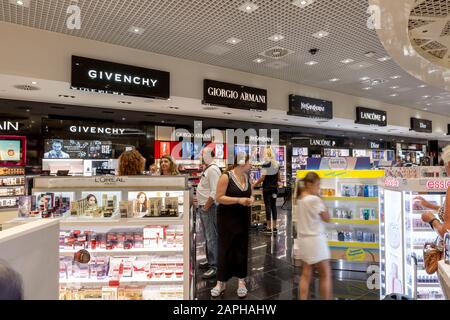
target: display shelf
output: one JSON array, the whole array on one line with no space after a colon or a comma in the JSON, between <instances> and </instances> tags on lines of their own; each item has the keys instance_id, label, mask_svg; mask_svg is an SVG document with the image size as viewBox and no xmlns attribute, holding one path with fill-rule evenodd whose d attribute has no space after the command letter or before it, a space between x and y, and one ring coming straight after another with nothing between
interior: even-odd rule
<instances>
[{"instance_id":1,"label":"display shelf","mask_svg":"<svg viewBox=\"0 0 450 320\"><path fill-rule=\"evenodd\" d=\"M378 202L378 197L323 197L321 198L325 201L352 201L371 202Z\"/></svg>"},{"instance_id":2,"label":"display shelf","mask_svg":"<svg viewBox=\"0 0 450 320\"><path fill-rule=\"evenodd\" d=\"M136 226L159 225L183 225L184 221L179 217L175 218L120 218L116 219L100 218L78 218L80 219L72 218L67 218L63 219L59 218L62 226L87 226L91 225L102 226L119 226Z\"/></svg>"},{"instance_id":3,"label":"display shelf","mask_svg":"<svg viewBox=\"0 0 450 320\"><path fill-rule=\"evenodd\" d=\"M377 243L355 242L349 241L328 241L329 246L334 247L349 247L368 248L372 248L377 249L379 246L379 244Z\"/></svg>"},{"instance_id":4,"label":"display shelf","mask_svg":"<svg viewBox=\"0 0 450 320\"><path fill-rule=\"evenodd\" d=\"M135 278L129 277L131 278L122 278L118 281L120 285L133 284L139 283L152 284L164 284L179 283L183 283L184 278L163 278L165 277L148 279L149 278ZM117 281L108 278L99 280L100 279L93 279L85 278L87 279L77 278L71 278L67 279L59 279L59 283L65 285L70 284L85 285L104 284L108 284L112 281L113 282Z\"/></svg>"},{"instance_id":5,"label":"display shelf","mask_svg":"<svg viewBox=\"0 0 450 320\"><path fill-rule=\"evenodd\" d=\"M431 232L435 233L435 230L434 230L430 228L413 228L414 231L421 232Z\"/></svg>"},{"instance_id":6,"label":"display shelf","mask_svg":"<svg viewBox=\"0 0 450 320\"><path fill-rule=\"evenodd\" d=\"M417 285L419 287L431 287L435 288L433 287L439 287L440 289L440 283L422 283L418 282Z\"/></svg>"},{"instance_id":7,"label":"display shelf","mask_svg":"<svg viewBox=\"0 0 450 320\"><path fill-rule=\"evenodd\" d=\"M178 248L142 248L120 249L115 249L111 250L103 249L97 249L93 250L85 249L91 254L95 254L118 255L128 254L139 255L158 254L171 253L183 253L183 248ZM71 256L80 250L73 249L60 249L60 256Z\"/></svg>"},{"instance_id":8,"label":"display shelf","mask_svg":"<svg viewBox=\"0 0 450 320\"><path fill-rule=\"evenodd\" d=\"M342 224L357 225L374 225L378 226L379 222L379 220L366 220L348 219L342 219L332 218L331 220L330 218L330 223Z\"/></svg>"}]
</instances>

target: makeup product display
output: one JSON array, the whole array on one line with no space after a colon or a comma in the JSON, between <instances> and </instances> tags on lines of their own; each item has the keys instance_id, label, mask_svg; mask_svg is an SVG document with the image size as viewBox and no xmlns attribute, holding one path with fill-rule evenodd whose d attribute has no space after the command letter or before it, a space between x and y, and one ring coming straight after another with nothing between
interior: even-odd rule
<instances>
[{"instance_id":1,"label":"makeup product display","mask_svg":"<svg viewBox=\"0 0 450 320\"><path fill-rule=\"evenodd\" d=\"M446 178L425 178L418 169L415 174L418 174L419 178L410 178L402 179L400 184L394 186L390 184L380 188L380 223L383 222L380 232L381 258L386 262L381 265L382 285L381 297L392 292L393 279L400 279L403 291L399 293L411 296L417 295L417 299L443 299L443 294L439 282L437 273L429 275L424 268L423 250L426 243L435 243L438 234L429 224L422 221L423 213L433 214L438 219L438 211L423 207L420 202L422 198L436 206L440 207L444 205L445 195L447 191ZM438 172L439 166L436 171L430 169L429 173ZM444 262L446 260L444 251Z\"/></svg>"},{"instance_id":2,"label":"makeup product display","mask_svg":"<svg viewBox=\"0 0 450 320\"><path fill-rule=\"evenodd\" d=\"M26 181L25 176L25 168L21 167L0 167L0 209L18 208L19 202L19 197L26 195L26 190L25 185Z\"/></svg>"},{"instance_id":3,"label":"makeup product display","mask_svg":"<svg viewBox=\"0 0 450 320\"><path fill-rule=\"evenodd\" d=\"M37 211L37 215L44 217L56 217L54 213L65 211L60 221L59 247L60 263L60 299L75 300L82 299L111 300L190 299L191 278L187 276L191 267L190 245L191 241L190 226L193 222L189 212L190 205L186 177L180 176L167 179L158 176L108 177L101 179L97 177L49 177L36 177L32 193L34 197L24 198L22 212ZM76 258L81 249L90 255L90 261L85 264L78 263Z\"/></svg>"},{"instance_id":4,"label":"makeup product display","mask_svg":"<svg viewBox=\"0 0 450 320\"><path fill-rule=\"evenodd\" d=\"M379 199L378 180L384 176L383 170L299 170L297 174L297 180L302 179L311 171L317 173L320 178L320 196L330 215L330 222L326 224L325 233L327 237L331 255L331 264L333 269L340 270L350 270L356 272L366 272L369 265L380 265L379 234ZM298 211L295 196L292 205L294 212ZM293 214L293 224L297 224L297 216ZM297 186L291 193L298 194ZM294 239L294 251L297 243Z\"/></svg>"}]
</instances>

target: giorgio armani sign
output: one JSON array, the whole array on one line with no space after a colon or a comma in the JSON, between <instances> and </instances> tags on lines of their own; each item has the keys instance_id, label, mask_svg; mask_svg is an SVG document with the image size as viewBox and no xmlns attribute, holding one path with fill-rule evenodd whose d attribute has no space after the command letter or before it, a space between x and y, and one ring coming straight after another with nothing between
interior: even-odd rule
<instances>
[{"instance_id":1,"label":"giorgio armani sign","mask_svg":"<svg viewBox=\"0 0 450 320\"><path fill-rule=\"evenodd\" d=\"M170 96L170 73L162 71L133 66L92 59L78 56L72 56L72 68L71 85L73 89L88 91L143 97L168 99Z\"/></svg>"},{"instance_id":2,"label":"giorgio armani sign","mask_svg":"<svg viewBox=\"0 0 450 320\"><path fill-rule=\"evenodd\" d=\"M289 95L289 110L288 115L298 116L303 117L314 118L333 119L333 105L331 101L317 99L301 96L293 95Z\"/></svg>"},{"instance_id":3,"label":"giorgio armani sign","mask_svg":"<svg viewBox=\"0 0 450 320\"><path fill-rule=\"evenodd\" d=\"M204 88L203 103L207 104L218 105L234 108L252 110L250 109L267 111L267 90L228 83L205 79L204 82Z\"/></svg>"},{"instance_id":4,"label":"giorgio armani sign","mask_svg":"<svg viewBox=\"0 0 450 320\"><path fill-rule=\"evenodd\" d=\"M383 126L387 126L387 112L374 109L373 109L361 107L357 107L356 110L356 119L355 123L359 124L370 125Z\"/></svg>"}]
</instances>

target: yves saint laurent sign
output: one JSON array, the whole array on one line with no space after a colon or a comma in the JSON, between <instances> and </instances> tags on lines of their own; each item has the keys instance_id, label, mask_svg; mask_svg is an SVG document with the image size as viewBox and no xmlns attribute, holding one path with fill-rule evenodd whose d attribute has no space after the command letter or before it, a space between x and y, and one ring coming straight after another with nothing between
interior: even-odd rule
<instances>
[{"instance_id":1,"label":"yves saint laurent sign","mask_svg":"<svg viewBox=\"0 0 450 320\"><path fill-rule=\"evenodd\" d=\"M356 110L356 119L355 123L367 125L386 126L387 126L387 112L374 109L373 109L361 107L357 107Z\"/></svg>"},{"instance_id":2,"label":"yves saint laurent sign","mask_svg":"<svg viewBox=\"0 0 450 320\"><path fill-rule=\"evenodd\" d=\"M71 85L73 89L85 90L103 93L108 93L133 96L168 99L170 96L170 73L162 71L133 66L92 59L76 56L72 56L72 70Z\"/></svg>"},{"instance_id":3,"label":"yves saint laurent sign","mask_svg":"<svg viewBox=\"0 0 450 320\"><path fill-rule=\"evenodd\" d=\"M410 130L413 131L419 132L430 133L432 132L432 121L428 120L421 119L415 118L411 118L411 126Z\"/></svg>"},{"instance_id":4,"label":"yves saint laurent sign","mask_svg":"<svg viewBox=\"0 0 450 320\"><path fill-rule=\"evenodd\" d=\"M310 139L309 143L311 147L312 146L330 147L335 147L337 144L336 140L328 139Z\"/></svg>"},{"instance_id":5,"label":"yves saint laurent sign","mask_svg":"<svg viewBox=\"0 0 450 320\"><path fill-rule=\"evenodd\" d=\"M250 110L252 109L257 110L267 110L267 90L228 83L204 79L204 88L203 103L206 104L219 105L234 108Z\"/></svg>"},{"instance_id":6,"label":"yves saint laurent sign","mask_svg":"<svg viewBox=\"0 0 450 320\"><path fill-rule=\"evenodd\" d=\"M300 116L303 117L314 118L333 119L333 105L331 101L317 99L301 96L293 95L289 95L289 110L288 115Z\"/></svg>"}]
</instances>

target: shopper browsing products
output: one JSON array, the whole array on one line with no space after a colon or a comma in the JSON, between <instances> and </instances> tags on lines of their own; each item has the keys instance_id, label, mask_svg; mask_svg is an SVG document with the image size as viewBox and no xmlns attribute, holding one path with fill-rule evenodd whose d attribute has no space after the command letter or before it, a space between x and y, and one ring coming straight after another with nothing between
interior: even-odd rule
<instances>
[{"instance_id":1,"label":"shopper browsing products","mask_svg":"<svg viewBox=\"0 0 450 320\"><path fill-rule=\"evenodd\" d=\"M206 250L207 262L199 266L205 269L209 267L209 270L204 273L202 277L208 279L215 277L217 272L218 246L217 213L217 207L215 202L217 185L221 174L221 170L215 162L214 156L215 158L214 150L210 148L205 148L202 153L205 164L197 190L198 211L206 241Z\"/></svg>"},{"instance_id":2,"label":"shopper browsing products","mask_svg":"<svg viewBox=\"0 0 450 320\"><path fill-rule=\"evenodd\" d=\"M160 175L167 176L173 176L178 175L180 174L177 165L173 159L170 155L165 155L161 157L160 166Z\"/></svg>"},{"instance_id":3,"label":"shopper browsing products","mask_svg":"<svg viewBox=\"0 0 450 320\"><path fill-rule=\"evenodd\" d=\"M265 228L264 232L268 234L277 233L277 209L276 205L278 190L278 186L280 182L280 165L275 159L272 149L268 146L265 150L264 159L264 163L262 167L261 177L255 182L254 187L255 187L262 183L263 191L263 197L265 206L266 214L266 219Z\"/></svg>"},{"instance_id":4,"label":"shopper browsing products","mask_svg":"<svg viewBox=\"0 0 450 320\"><path fill-rule=\"evenodd\" d=\"M303 267L300 282L300 299L304 300L308 299L311 279L314 268L318 268L320 276L320 295L322 299L329 300L332 298L332 289L331 270L329 260L331 257L325 233L325 222L329 222L330 216L324 203L319 196L320 192L320 178L315 172L309 172L302 181L299 181L296 209L297 221L297 239L295 240L299 258L303 261Z\"/></svg>"},{"instance_id":5,"label":"shopper browsing products","mask_svg":"<svg viewBox=\"0 0 450 320\"><path fill-rule=\"evenodd\" d=\"M0 259L0 300L23 300L24 296L23 289L23 281L21 275L13 269L11 267L6 261Z\"/></svg>"},{"instance_id":6,"label":"shopper browsing products","mask_svg":"<svg viewBox=\"0 0 450 320\"><path fill-rule=\"evenodd\" d=\"M216 200L219 204L217 213L218 219L218 232L219 240L218 244L219 248L218 252L219 256L218 263L217 284L211 291L212 297L219 297L225 290L227 281L234 276L238 277L239 281L237 293L238 297L243 298L247 296L247 290L245 280L247 273L248 248L249 234L248 235L250 209L253 202L251 185L249 179L248 173L251 168L248 155L240 153L237 157L237 164L219 178L216 194Z\"/></svg>"},{"instance_id":7,"label":"shopper browsing products","mask_svg":"<svg viewBox=\"0 0 450 320\"><path fill-rule=\"evenodd\" d=\"M135 149L126 151L121 154L119 158L118 171L118 175L125 176L142 175L145 168L145 158Z\"/></svg>"}]
</instances>

